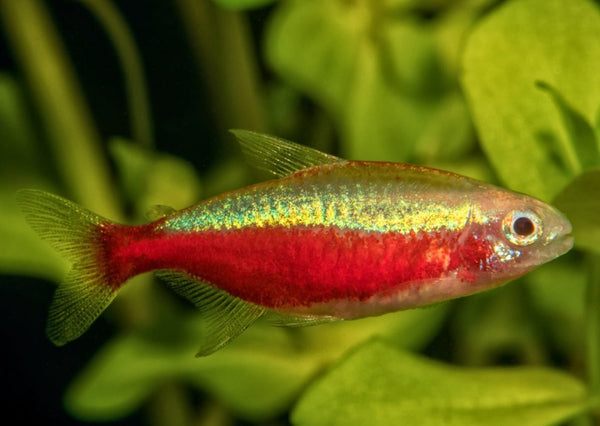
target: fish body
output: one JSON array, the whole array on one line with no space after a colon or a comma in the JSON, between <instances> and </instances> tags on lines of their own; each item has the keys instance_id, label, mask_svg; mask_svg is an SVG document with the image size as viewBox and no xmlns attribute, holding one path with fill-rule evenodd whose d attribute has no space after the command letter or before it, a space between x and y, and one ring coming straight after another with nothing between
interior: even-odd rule
<instances>
[{"instance_id":1,"label":"fish body","mask_svg":"<svg viewBox=\"0 0 600 426\"><path fill-rule=\"evenodd\" d=\"M259 317L268 312L278 313L281 322L292 324L352 319L421 306L482 291L513 279L571 249L570 224L556 209L538 200L448 172L423 167L394 163L347 161L276 138L240 131L236 133L249 157L280 177L205 200L184 210L176 211L150 223L137 226L119 225L99 217L59 197L37 191L24 191L20 199L30 223L60 250L74 257L74 269L58 290L50 315L48 333L54 342L61 345L81 334L131 277L155 269L180 293L190 299L212 319L215 327L199 354L206 355L223 346ZM76 306L82 300L98 309L79 318ZM63 217L68 214L69 224L79 215L75 232Z\"/></svg>"}]
</instances>

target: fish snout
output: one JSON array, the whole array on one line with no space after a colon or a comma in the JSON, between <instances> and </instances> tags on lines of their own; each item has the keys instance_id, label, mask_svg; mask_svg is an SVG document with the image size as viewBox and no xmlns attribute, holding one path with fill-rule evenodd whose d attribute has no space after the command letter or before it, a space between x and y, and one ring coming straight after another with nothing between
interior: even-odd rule
<instances>
[{"instance_id":1,"label":"fish snout","mask_svg":"<svg viewBox=\"0 0 600 426\"><path fill-rule=\"evenodd\" d=\"M560 221L552 226L545 239L544 246L552 245L556 247L558 253L565 253L573 247L574 239L572 235L572 226L569 220L563 217L562 216Z\"/></svg>"}]
</instances>

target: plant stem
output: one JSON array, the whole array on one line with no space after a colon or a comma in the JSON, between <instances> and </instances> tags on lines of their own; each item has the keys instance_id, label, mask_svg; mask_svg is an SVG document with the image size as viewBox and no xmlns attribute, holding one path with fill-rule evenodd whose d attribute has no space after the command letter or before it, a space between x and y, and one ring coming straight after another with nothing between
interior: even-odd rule
<instances>
[{"instance_id":1,"label":"plant stem","mask_svg":"<svg viewBox=\"0 0 600 426\"><path fill-rule=\"evenodd\" d=\"M36 0L0 0L0 10L5 30L10 40L13 50L30 85L32 93L51 143L58 170L70 192L75 198L87 207L99 213L118 220L123 219L111 181L108 165L102 152L100 137L95 127L91 114L80 89L74 72L43 2Z\"/></svg>"},{"instance_id":2,"label":"plant stem","mask_svg":"<svg viewBox=\"0 0 600 426\"><path fill-rule=\"evenodd\" d=\"M246 128L261 132L266 128L259 85L257 67L251 41L251 34L243 14L227 11L206 0L176 0L181 18L187 33L200 70L205 79L205 86L209 91L211 102L215 107L215 118L220 131L224 135L229 128Z\"/></svg>"},{"instance_id":3,"label":"plant stem","mask_svg":"<svg viewBox=\"0 0 600 426\"><path fill-rule=\"evenodd\" d=\"M153 147L153 131L150 110L146 88L146 83L140 56L133 37L127 25L118 10L110 0L78 0L92 11L105 30L116 51L122 68L127 96L132 137L135 141L148 148Z\"/></svg>"}]
</instances>

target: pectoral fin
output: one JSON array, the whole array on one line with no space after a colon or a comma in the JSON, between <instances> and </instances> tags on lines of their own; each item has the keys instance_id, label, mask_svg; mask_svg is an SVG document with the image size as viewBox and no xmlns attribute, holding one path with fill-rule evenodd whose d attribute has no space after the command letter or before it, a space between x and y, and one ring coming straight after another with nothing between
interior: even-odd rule
<instances>
[{"instance_id":1,"label":"pectoral fin","mask_svg":"<svg viewBox=\"0 0 600 426\"><path fill-rule=\"evenodd\" d=\"M197 280L181 271L157 271L157 276L166 281L173 290L189 300L202 311L206 321L207 331L205 338L196 356L200 357L209 355L223 347L243 332L264 313L265 309L232 296L226 292Z\"/></svg>"}]
</instances>

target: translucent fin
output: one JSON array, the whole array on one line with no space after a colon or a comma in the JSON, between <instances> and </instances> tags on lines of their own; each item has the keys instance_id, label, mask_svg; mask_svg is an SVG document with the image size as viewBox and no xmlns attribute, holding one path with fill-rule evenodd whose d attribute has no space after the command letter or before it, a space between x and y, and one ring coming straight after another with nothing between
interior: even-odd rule
<instances>
[{"instance_id":1,"label":"translucent fin","mask_svg":"<svg viewBox=\"0 0 600 426\"><path fill-rule=\"evenodd\" d=\"M81 263L73 267L59 286L56 291L49 311L46 332L49 339L57 346L61 346L81 336L115 298L117 291L108 286L106 276L94 265L87 266Z\"/></svg>"},{"instance_id":2,"label":"translucent fin","mask_svg":"<svg viewBox=\"0 0 600 426\"><path fill-rule=\"evenodd\" d=\"M284 177L304 169L319 165L346 161L339 158L302 145L271 136L245 130L229 130L239 142L243 152L251 164L259 169L270 173L278 177Z\"/></svg>"},{"instance_id":3,"label":"translucent fin","mask_svg":"<svg viewBox=\"0 0 600 426\"><path fill-rule=\"evenodd\" d=\"M170 215L176 211L173 207L162 205L154 205L147 211L145 215L148 220L154 221Z\"/></svg>"},{"instance_id":4,"label":"translucent fin","mask_svg":"<svg viewBox=\"0 0 600 426\"><path fill-rule=\"evenodd\" d=\"M204 356L209 355L223 347L243 332L264 313L265 309L232 296L226 292L197 280L182 272L162 270L157 272L157 276L165 281L179 294L191 301L202 311L206 318L207 334L203 343L196 356Z\"/></svg>"},{"instance_id":5,"label":"translucent fin","mask_svg":"<svg viewBox=\"0 0 600 426\"><path fill-rule=\"evenodd\" d=\"M267 318L270 323L275 326L296 327L302 327L322 324L340 321L343 319L331 316L306 316L285 314L277 312L269 312Z\"/></svg>"},{"instance_id":6,"label":"translucent fin","mask_svg":"<svg viewBox=\"0 0 600 426\"><path fill-rule=\"evenodd\" d=\"M31 227L58 251L73 263L73 267L56 291L49 312L47 327L47 335L54 344L60 346L80 336L112 301L116 294L118 286L111 285L108 275L108 269L102 259L103 240L99 238L99 225L109 223L109 221L63 198L38 190L22 190L17 193L17 201Z\"/></svg>"}]
</instances>

